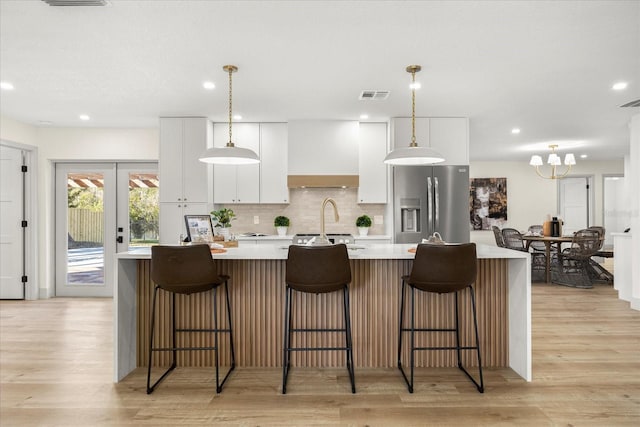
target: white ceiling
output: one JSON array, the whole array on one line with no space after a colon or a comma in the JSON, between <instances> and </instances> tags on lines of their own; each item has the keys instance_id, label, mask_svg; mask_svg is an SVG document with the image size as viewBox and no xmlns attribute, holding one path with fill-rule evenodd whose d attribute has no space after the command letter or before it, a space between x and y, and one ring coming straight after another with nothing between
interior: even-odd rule
<instances>
[{"instance_id":1,"label":"white ceiling","mask_svg":"<svg viewBox=\"0 0 640 427\"><path fill-rule=\"evenodd\" d=\"M365 111L374 122L396 116L411 116L408 64L421 64L424 70L416 76L423 86L417 93L417 116L469 116L472 160L527 159L533 150L543 151L547 144L556 141L577 154L588 153L591 159L621 158L629 149L628 121L639 109L618 107L640 97L640 1L280 1L111 1L108 7L52 7L39 0L0 1L0 80L13 83L16 90L1 93L0 111L3 115L35 125L86 127L156 127L158 116L205 115L218 122L227 117L227 77L221 66L235 63L240 69L234 76L234 112L243 115L243 121L287 121L293 119L357 119ZM392 91L387 101L359 101L359 93L367 88ZM626 92L611 91L612 83L622 80L630 83ZM218 85L214 91L205 91L201 84L210 79ZM89 123L77 120L81 112L91 116ZM513 126L523 129L519 135L510 134Z\"/></svg>"}]
</instances>

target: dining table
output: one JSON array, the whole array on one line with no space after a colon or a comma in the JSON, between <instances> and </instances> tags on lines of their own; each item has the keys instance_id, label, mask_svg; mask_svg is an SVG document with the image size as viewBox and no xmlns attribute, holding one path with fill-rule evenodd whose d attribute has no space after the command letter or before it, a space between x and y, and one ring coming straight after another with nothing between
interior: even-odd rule
<instances>
[{"instance_id":1,"label":"dining table","mask_svg":"<svg viewBox=\"0 0 640 427\"><path fill-rule=\"evenodd\" d=\"M545 263L545 275L547 284L551 282L550 264L551 260L551 247L555 244L558 252L561 252L563 243L567 243L572 242L573 236L551 236L529 235L523 235L522 238L525 243L525 247L528 251L532 242L540 242L544 243L545 247L546 262Z\"/></svg>"}]
</instances>

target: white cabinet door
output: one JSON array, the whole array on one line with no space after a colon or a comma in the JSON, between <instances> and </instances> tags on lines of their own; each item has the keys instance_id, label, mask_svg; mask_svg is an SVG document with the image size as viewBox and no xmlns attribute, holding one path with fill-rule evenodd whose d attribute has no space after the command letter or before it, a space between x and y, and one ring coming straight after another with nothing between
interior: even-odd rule
<instances>
[{"instance_id":1,"label":"white cabinet door","mask_svg":"<svg viewBox=\"0 0 640 427\"><path fill-rule=\"evenodd\" d=\"M259 203L260 189L260 164L253 165L213 165L213 197L214 203ZM244 148L250 148L260 155L260 139L259 124L252 123L233 124L232 137L235 145ZM228 142L228 123L216 123L213 127L213 146L222 147Z\"/></svg>"},{"instance_id":2,"label":"white cabinet door","mask_svg":"<svg viewBox=\"0 0 640 427\"><path fill-rule=\"evenodd\" d=\"M430 137L431 147L443 155L445 161L441 165L469 165L469 151L468 118L430 118Z\"/></svg>"},{"instance_id":3,"label":"white cabinet door","mask_svg":"<svg viewBox=\"0 0 640 427\"><path fill-rule=\"evenodd\" d=\"M261 159L260 168L260 203L289 203L289 190L287 186L288 144L287 123L264 123L260 125L260 154Z\"/></svg>"},{"instance_id":4,"label":"white cabinet door","mask_svg":"<svg viewBox=\"0 0 640 427\"><path fill-rule=\"evenodd\" d=\"M159 177L161 181L160 192L160 202L177 202L188 201L207 202L209 198L210 166L199 161L198 158L211 142L211 124L207 118L160 118Z\"/></svg>"},{"instance_id":5,"label":"white cabinet door","mask_svg":"<svg viewBox=\"0 0 640 427\"><path fill-rule=\"evenodd\" d=\"M412 127L411 118L400 117L402 118L392 118L392 148L408 147L411 142L412 132ZM429 118L423 118L419 117L415 119L416 135L416 141L418 145L426 147L430 146Z\"/></svg>"},{"instance_id":6,"label":"white cabinet door","mask_svg":"<svg viewBox=\"0 0 640 427\"><path fill-rule=\"evenodd\" d=\"M160 202L175 202L182 201L182 190L183 178L182 180L183 146L182 142L183 136L183 120L180 118L160 118L160 125L159 164L159 177L160 183L159 198Z\"/></svg>"},{"instance_id":7,"label":"white cabinet door","mask_svg":"<svg viewBox=\"0 0 640 427\"><path fill-rule=\"evenodd\" d=\"M387 203L387 176L388 166L383 162L387 152L387 127L386 123L360 123L359 160L359 176L358 203Z\"/></svg>"},{"instance_id":8,"label":"white cabinet door","mask_svg":"<svg viewBox=\"0 0 640 427\"><path fill-rule=\"evenodd\" d=\"M213 165L213 197L214 203L235 203L236 195L236 170L237 166L231 165ZM213 128L213 147L221 147L225 146L228 140L228 123L214 123Z\"/></svg>"},{"instance_id":9,"label":"white cabinet door","mask_svg":"<svg viewBox=\"0 0 640 427\"><path fill-rule=\"evenodd\" d=\"M236 166L236 203L260 203L260 174L261 164L246 165ZM260 125L256 123L243 123L236 126L237 141L236 145L241 147L250 149L257 153L260 157Z\"/></svg>"},{"instance_id":10,"label":"white cabinet door","mask_svg":"<svg viewBox=\"0 0 640 427\"><path fill-rule=\"evenodd\" d=\"M199 158L211 142L212 134L212 125L208 119L200 118L184 118L183 167L183 201L194 202L201 202L206 203L209 199L209 185L212 165L198 161Z\"/></svg>"},{"instance_id":11,"label":"white cabinet door","mask_svg":"<svg viewBox=\"0 0 640 427\"><path fill-rule=\"evenodd\" d=\"M439 165L469 165L469 141L468 118L454 118L446 117L444 118L416 118L416 141L419 146L430 147L442 154L446 161ZM411 118L394 118L392 121L392 147L396 148L409 146L411 139Z\"/></svg>"},{"instance_id":12,"label":"white cabinet door","mask_svg":"<svg viewBox=\"0 0 640 427\"><path fill-rule=\"evenodd\" d=\"M160 232L159 239L160 244L179 244L180 235L187 236L186 226L184 219L184 215L202 215L210 213L208 203L160 203L159 222L159 228Z\"/></svg>"}]
</instances>

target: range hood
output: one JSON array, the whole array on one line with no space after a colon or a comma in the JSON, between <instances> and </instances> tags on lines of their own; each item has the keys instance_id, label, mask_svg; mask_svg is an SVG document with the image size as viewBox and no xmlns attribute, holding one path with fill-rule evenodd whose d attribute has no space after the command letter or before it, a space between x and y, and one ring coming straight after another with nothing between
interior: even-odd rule
<instances>
[{"instance_id":1,"label":"range hood","mask_svg":"<svg viewBox=\"0 0 640 427\"><path fill-rule=\"evenodd\" d=\"M358 169L359 143L359 122L352 121L293 120L288 122L288 178L287 183L289 188L349 188L358 187L359 183Z\"/></svg>"},{"instance_id":2,"label":"range hood","mask_svg":"<svg viewBox=\"0 0 640 427\"><path fill-rule=\"evenodd\" d=\"M354 188L359 186L359 175L288 175L287 180L287 186L290 188Z\"/></svg>"}]
</instances>

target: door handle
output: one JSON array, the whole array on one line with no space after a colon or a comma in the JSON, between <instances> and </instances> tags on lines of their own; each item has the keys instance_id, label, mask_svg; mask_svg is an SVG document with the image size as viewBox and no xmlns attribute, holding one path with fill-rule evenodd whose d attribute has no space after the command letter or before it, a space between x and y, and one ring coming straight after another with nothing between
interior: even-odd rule
<instances>
[{"instance_id":1,"label":"door handle","mask_svg":"<svg viewBox=\"0 0 640 427\"><path fill-rule=\"evenodd\" d=\"M118 243L123 243L123 236L117 236L116 241Z\"/></svg>"},{"instance_id":2,"label":"door handle","mask_svg":"<svg viewBox=\"0 0 640 427\"><path fill-rule=\"evenodd\" d=\"M438 178L434 177L435 199L434 212L435 210L435 219L434 232L438 231L439 225L439 187Z\"/></svg>"},{"instance_id":3,"label":"door handle","mask_svg":"<svg viewBox=\"0 0 640 427\"><path fill-rule=\"evenodd\" d=\"M432 217L433 213L433 197L432 182L431 177L427 177L427 201L428 205L427 209L428 217L428 227L427 225L428 230L426 230L430 233L433 222L432 223L433 219Z\"/></svg>"}]
</instances>

